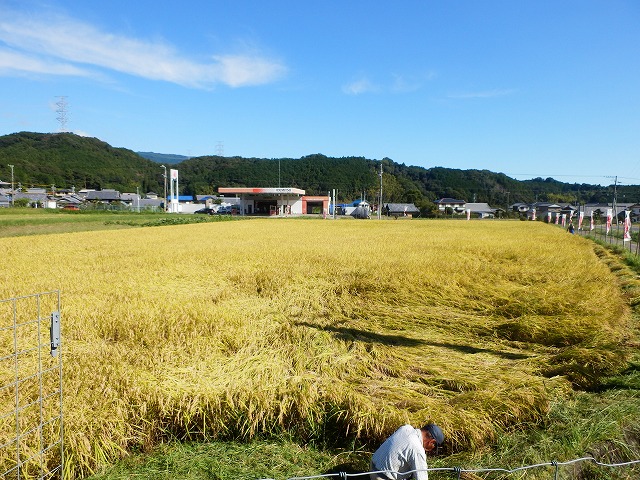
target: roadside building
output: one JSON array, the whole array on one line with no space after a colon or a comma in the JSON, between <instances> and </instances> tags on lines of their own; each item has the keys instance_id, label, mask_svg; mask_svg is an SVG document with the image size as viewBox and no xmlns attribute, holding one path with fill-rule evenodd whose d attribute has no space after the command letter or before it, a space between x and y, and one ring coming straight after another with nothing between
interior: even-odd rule
<instances>
[{"instance_id":1,"label":"roadside building","mask_svg":"<svg viewBox=\"0 0 640 480\"><path fill-rule=\"evenodd\" d=\"M488 203L466 203L465 208L470 211L470 215L477 218L484 219L491 218L495 218L498 213L504 210L490 207Z\"/></svg>"},{"instance_id":2,"label":"roadside building","mask_svg":"<svg viewBox=\"0 0 640 480\"><path fill-rule=\"evenodd\" d=\"M447 208L451 208L454 212L459 213L463 213L465 210L466 201L452 198L445 197L435 201L434 203L437 205L439 211L444 212Z\"/></svg>"},{"instance_id":3,"label":"roadside building","mask_svg":"<svg viewBox=\"0 0 640 480\"><path fill-rule=\"evenodd\" d=\"M419 216L420 210L412 203L387 203L383 205L382 214L387 216L402 217L411 218Z\"/></svg>"},{"instance_id":4,"label":"roadside building","mask_svg":"<svg viewBox=\"0 0 640 480\"><path fill-rule=\"evenodd\" d=\"M554 203L548 202L536 202L531 205L531 209L535 208L537 217L542 218L546 218L550 212L553 216L560 215L562 208L560 205Z\"/></svg>"},{"instance_id":5,"label":"roadside building","mask_svg":"<svg viewBox=\"0 0 640 480\"><path fill-rule=\"evenodd\" d=\"M529 214L533 207L528 203L520 202L518 202L513 204L509 207L511 211L516 212L523 215L525 214Z\"/></svg>"},{"instance_id":6,"label":"roadside building","mask_svg":"<svg viewBox=\"0 0 640 480\"><path fill-rule=\"evenodd\" d=\"M70 194L62 197L58 199L58 207L71 210L79 210L81 205L84 203L82 198L74 194Z\"/></svg>"},{"instance_id":7,"label":"roadside building","mask_svg":"<svg viewBox=\"0 0 640 480\"><path fill-rule=\"evenodd\" d=\"M90 202L110 204L115 203L120 203L122 199L120 192L112 189L106 189L104 190L90 190L86 192L85 200Z\"/></svg>"},{"instance_id":8,"label":"roadside building","mask_svg":"<svg viewBox=\"0 0 640 480\"><path fill-rule=\"evenodd\" d=\"M315 214L327 214L329 210L330 196L306 196L304 190L291 187L277 188L221 187L217 191L223 195L225 202L230 202L230 196L235 198L241 215L254 215L273 216Z\"/></svg>"},{"instance_id":9,"label":"roadside building","mask_svg":"<svg viewBox=\"0 0 640 480\"><path fill-rule=\"evenodd\" d=\"M50 208L54 209L57 208L57 200L53 197L48 196L46 193L33 193L15 192L14 197L14 202L15 202L21 199L25 199L28 201L28 205L33 208Z\"/></svg>"}]
</instances>

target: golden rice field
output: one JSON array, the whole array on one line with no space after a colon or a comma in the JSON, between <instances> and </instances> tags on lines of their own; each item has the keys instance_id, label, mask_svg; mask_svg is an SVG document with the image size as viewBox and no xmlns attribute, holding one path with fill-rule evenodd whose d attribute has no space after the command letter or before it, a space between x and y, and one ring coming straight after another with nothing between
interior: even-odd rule
<instances>
[{"instance_id":1,"label":"golden rice field","mask_svg":"<svg viewBox=\"0 0 640 480\"><path fill-rule=\"evenodd\" d=\"M622 345L632 320L616 278L594 252L594 243L539 222L391 221L308 221L292 219L258 219L248 221L6 238L0 238L0 253L3 265L0 299L43 291L61 289L65 459L68 476L82 476L130 451L149 448L168 437L184 439L241 438L287 431L302 441L327 435L342 439L365 439L373 445L403 422L437 421L446 432L449 451L479 447L493 440L500 430L542 421L551 401L576 385L587 385L599 374L615 371L625 363ZM4 412L14 399L6 395L0 398Z\"/></svg>"}]
</instances>

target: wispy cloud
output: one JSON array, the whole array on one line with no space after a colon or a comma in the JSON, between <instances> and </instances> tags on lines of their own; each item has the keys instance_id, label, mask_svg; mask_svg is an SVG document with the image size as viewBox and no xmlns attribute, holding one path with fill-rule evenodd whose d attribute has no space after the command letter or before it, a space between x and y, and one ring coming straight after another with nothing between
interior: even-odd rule
<instances>
[{"instance_id":1,"label":"wispy cloud","mask_svg":"<svg viewBox=\"0 0 640 480\"><path fill-rule=\"evenodd\" d=\"M451 94L447 95L447 98L456 99L466 99L489 98L508 96L513 94L518 90L514 89L495 89L491 90L472 92L467 92Z\"/></svg>"},{"instance_id":2,"label":"wispy cloud","mask_svg":"<svg viewBox=\"0 0 640 480\"><path fill-rule=\"evenodd\" d=\"M423 88L426 82L433 80L436 76L435 72L428 72L420 75L411 75L391 74L391 81L378 84L371 81L368 77L364 76L349 83L343 86L342 90L345 94L354 95L358 95L368 93L386 93L401 94L414 92Z\"/></svg>"},{"instance_id":3,"label":"wispy cloud","mask_svg":"<svg viewBox=\"0 0 640 480\"><path fill-rule=\"evenodd\" d=\"M92 76L91 72L85 69L81 68L69 63L43 59L0 47L0 73L19 74L29 75L30 74L48 74L66 76Z\"/></svg>"},{"instance_id":4,"label":"wispy cloud","mask_svg":"<svg viewBox=\"0 0 640 480\"><path fill-rule=\"evenodd\" d=\"M343 85L342 90L345 93L351 95L358 95L368 93L376 93L380 91L380 87L372 82L366 77L362 77L347 84Z\"/></svg>"},{"instance_id":5,"label":"wispy cloud","mask_svg":"<svg viewBox=\"0 0 640 480\"><path fill-rule=\"evenodd\" d=\"M0 72L29 73L60 75L95 76L99 70L113 71L153 80L165 81L192 88L210 88L218 84L237 87L266 84L277 80L286 74L287 68L283 63L254 52L249 53L212 55L210 62L198 61L190 58L167 42L140 39L103 31L92 25L61 15L38 18L26 17L9 11L0 22L0 42L4 43L4 48L0 47Z\"/></svg>"}]
</instances>

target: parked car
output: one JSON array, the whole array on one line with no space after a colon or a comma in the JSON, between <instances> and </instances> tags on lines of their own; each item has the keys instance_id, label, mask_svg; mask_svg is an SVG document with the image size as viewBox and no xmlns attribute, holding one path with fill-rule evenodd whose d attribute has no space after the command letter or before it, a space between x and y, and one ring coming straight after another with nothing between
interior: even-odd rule
<instances>
[{"instance_id":1,"label":"parked car","mask_svg":"<svg viewBox=\"0 0 640 480\"><path fill-rule=\"evenodd\" d=\"M216 214L216 211L214 209L210 208L206 207L208 208L203 208L195 211L194 214L206 214L211 215Z\"/></svg>"},{"instance_id":2,"label":"parked car","mask_svg":"<svg viewBox=\"0 0 640 480\"><path fill-rule=\"evenodd\" d=\"M231 214L232 212L232 206L220 206L217 211L217 214Z\"/></svg>"}]
</instances>

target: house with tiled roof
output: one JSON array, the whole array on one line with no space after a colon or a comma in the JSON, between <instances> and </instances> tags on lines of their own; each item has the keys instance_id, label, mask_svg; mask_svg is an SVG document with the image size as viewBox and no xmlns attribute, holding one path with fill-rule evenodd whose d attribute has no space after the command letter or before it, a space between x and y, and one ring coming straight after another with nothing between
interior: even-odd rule
<instances>
[{"instance_id":1,"label":"house with tiled roof","mask_svg":"<svg viewBox=\"0 0 640 480\"><path fill-rule=\"evenodd\" d=\"M35 208L57 208L57 200L53 197L49 196L45 193L23 192L15 192L14 197L14 203L21 199L25 199L28 201L28 205Z\"/></svg>"},{"instance_id":2,"label":"house with tiled roof","mask_svg":"<svg viewBox=\"0 0 640 480\"><path fill-rule=\"evenodd\" d=\"M435 203L440 211L444 211L448 208L452 208L455 212L462 213L465 209L466 201L462 200L445 197L435 201Z\"/></svg>"},{"instance_id":3,"label":"house with tiled roof","mask_svg":"<svg viewBox=\"0 0 640 480\"><path fill-rule=\"evenodd\" d=\"M420 210L412 203L386 203L383 207L382 213L387 216L404 217L410 218L419 216Z\"/></svg>"},{"instance_id":4,"label":"house with tiled roof","mask_svg":"<svg viewBox=\"0 0 640 480\"><path fill-rule=\"evenodd\" d=\"M86 193L85 200L92 202L109 203L119 202L122 200L121 193L118 191L110 189L106 189L104 190L91 190Z\"/></svg>"},{"instance_id":5,"label":"house with tiled roof","mask_svg":"<svg viewBox=\"0 0 640 480\"><path fill-rule=\"evenodd\" d=\"M485 219L486 218L494 218L499 211L503 211L502 209L490 207L488 203L466 203L465 208L470 211L471 216L477 218Z\"/></svg>"}]
</instances>

